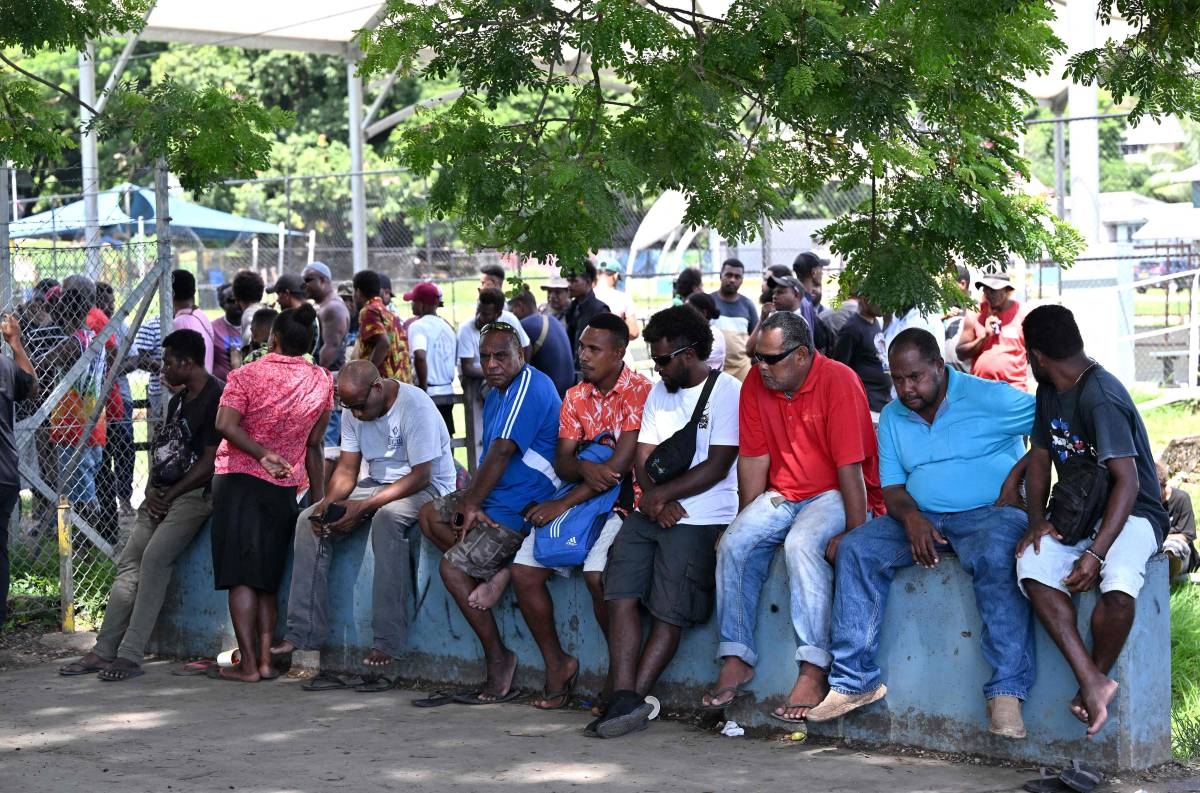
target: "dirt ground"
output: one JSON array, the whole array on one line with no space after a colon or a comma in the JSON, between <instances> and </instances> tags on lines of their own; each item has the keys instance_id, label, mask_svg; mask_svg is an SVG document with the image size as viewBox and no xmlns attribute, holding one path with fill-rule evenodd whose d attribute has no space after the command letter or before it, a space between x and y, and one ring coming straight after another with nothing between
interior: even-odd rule
<instances>
[{"instance_id":1,"label":"dirt ground","mask_svg":"<svg viewBox=\"0 0 1200 793\"><path fill-rule=\"evenodd\" d=\"M0 791L45 790L320 792L342 790L467 791L747 791L775 790L980 793L1017 790L1037 769L995 766L967 758L947 758L900 749L866 751L827 744L795 743L784 738L728 738L683 722L656 721L646 731L610 741L585 738L581 732L589 717L579 708L545 713L521 704L420 709L409 704L420 693L404 689L366 695L350 690L316 693L302 691L298 679L246 685L170 674L180 664L166 661L148 663L145 676L122 683L105 683L92 676L64 678L55 673L62 657L75 656L90 646L90 634L34 636L0 635ZM1200 778L1174 765L1135 778L1112 780L1106 789L1120 793L1182 793L1200 790Z\"/></svg>"}]
</instances>

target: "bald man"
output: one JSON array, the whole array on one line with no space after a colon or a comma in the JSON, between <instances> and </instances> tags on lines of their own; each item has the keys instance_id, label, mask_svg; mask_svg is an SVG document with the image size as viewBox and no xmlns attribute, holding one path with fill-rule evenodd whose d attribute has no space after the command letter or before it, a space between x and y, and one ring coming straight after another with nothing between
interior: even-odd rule
<instances>
[{"instance_id":1,"label":"bald man","mask_svg":"<svg viewBox=\"0 0 1200 793\"><path fill-rule=\"evenodd\" d=\"M323 500L299 514L295 535L295 551L285 639L272 653L319 649L328 632L328 570L336 541L369 524L375 561L373 593L373 648L362 661L367 668L389 665L405 648L411 609L410 553L407 535L424 503L452 492L456 479L447 429L430 397L418 387L383 378L373 363L361 360L348 363L337 376L337 394L342 416L342 446ZM344 685L325 672L305 685L311 690ZM384 690L391 682L381 677L361 684L366 691ZM368 477L357 481L362 463L366 462Z\"/></svg>"}]
</instances>

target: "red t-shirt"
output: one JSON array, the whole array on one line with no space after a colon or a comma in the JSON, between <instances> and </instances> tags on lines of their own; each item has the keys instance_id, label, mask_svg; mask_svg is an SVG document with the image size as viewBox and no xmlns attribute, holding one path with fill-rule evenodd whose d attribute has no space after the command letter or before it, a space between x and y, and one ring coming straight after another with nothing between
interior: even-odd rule
<instances>
[{"instance_id":1,"label":"red t-shirt","mask_svg":"<svg viewBox=\"0 0 1200 793\"><path fill-rule=\"evenodd\" d=\"M986 301L982 301L977 320L986 328L988 318L993 315L1001 321L1000 334L987 336L972 366L971 373L983 379L1005 382L1023 391L1027 390L1027 375L1028 365L1022 323L1028 311L1013 299L1006 310L994 314Z\"/></svg>"},{"instance_id":2,"label":"red t-shirt","mask_svg":"<svg viewBox=\"0 0 1200 793\"><path fill-rule=\"evenodd\" d=\"M857 375L847 366L817 354L804 384L790 400L783 392L767 389L756 366L743 383L740 402L740 454L749 457L770 455L768 487L791 501L805 500L838 487L837 468L861 462L867 491L867 506L877 516L885 513L879 474L878 447L865 392Z\"/></svg>"}]
</instances>

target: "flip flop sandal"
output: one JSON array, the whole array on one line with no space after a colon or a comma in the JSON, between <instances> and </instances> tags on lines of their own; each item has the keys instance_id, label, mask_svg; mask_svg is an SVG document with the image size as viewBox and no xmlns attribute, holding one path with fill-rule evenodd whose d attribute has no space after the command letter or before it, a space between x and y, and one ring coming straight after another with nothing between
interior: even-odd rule
<instances>
[{"instance_id":1,"label":"flip flop sandal","mask_svg":"<svg viewBox=\"0 0 1200 793\"><path fill-rule=\"evenodd\" d=\"M98 665L86 665L81 662L77 661L63 666L58 670L59 676L78 676L96 673L102 671L107 668L107 664L102 666Z\"/></svg>"},{"instance_id":2,"label":"flip flop sandal","mask_svg":"<svg viewBox=\"0 0 1200 793\"><path fill-rule=\"evenodd\" d=\"M171 674L175 676L198 676L206 674L208 669L217 665L216 659L202 659L186 663L172 670Z\"/></svg>"},{"instance_id":3,"label":"flip flop sandal","mask_svg":"<svg viewBox=\"0 0 1200 793\"><path fill-rule=\"evenodd\" d=\"M1057 775L1051 770L1044 767L1039 770L1040 778L1028 780L1022 785L1022 789L1031 793L1068 793L1071 789L1059 779Z\"/></svg>"},{"instance_id":4,"label":"flip flop sandal","mask_svg":"<svg viewBox=\"0 0 1200 793\"><path fill-rule=\"evenodd\" d=\"M330 672L321 671L313 678L301 684L302 690L314 692L326 691L343 689L351 687L351 684L347 681Z\"/></svg>"},{"instance_id":5,"label":"flip flop sandal","mask_svg":"<svg viewBox=\"0 0 1200 793\"><path fill-rule=\"evenodd\" d=\"M107 682L121 682L144 675L145 671L139 666L131 668L117 667L118 668L109 667L99 672L98 677L101 680Z\"/></svg>"},{"instance_id":6,"label":"flip flop sandal","mask_svg":"<svg viewBox=\"0 0 1200 793\"><path fill-rule=\"evenodd\" d=\"M1072 760L1071 767L1063 770L1058 776L1059 781L1069 789L1078 793L1091 793L1104 780L1096 766L1077 760Z\"/></svg>"},{"instance_id":7,"label":"flip flop sandal","mask_svg":"<svg viewBox=\"0 0 1200 793\"><path fill-rule=\"evenodd\" d=\"M710 701L710 704L700 704L696 706L696 710L703 712L718 712L723 711L727 708L732 706L741 699L750 696L751 692L736 685L723 687L715 691L707 692L706 695ZM728 693L732 693L732 697L726 701L719 704L711 701L719 698Z\"/></svg>"},{"instance_id":8,"label":"flip flop sandal","mask_svg":"<svg viewBox=\"0 0 1200 793\"><path fill-rule=\"evenodd\" d=\"M454 703L469 705L484 705L499 704L511 701L521 696L523 692L519 689L514 687L509 690L506 694L490 699L485 699L481 698L486 692L480 690L463 694L455 695L453 699Z\"/></svg>"},{"instance_id":9,"label":"flip flop sandal","mask_svg":"<svg viewBox=\"0 0 1200 793\"><path fill-rule=\"evenodd\" d=\"M454 703L456 697L461 695L464 692L459 692L455 693L442 691L435 691L427 697L410 701L413 706L421 708L432 708Z\"/></svg>"},{"instance_id":10,"label":"flip flop sandal","mask_svg":"<svg viewBox=\"0 0 1200 793\"><path fill-rule=\"evenodd\" d=\"M386 676L370 676L364 677L362 682L354 686L355 691L361 693L374 693L383 692L391 690L397 686L399 679L394 680Z\"/></svg>"},{"instance_id":11,"label":"flip flop sandal","mask_svg":"<svg viewBox=\"0 0 1200 793\"><path fill-rule=\"evenodd\" d=\"M806 717L789 717L776 714L773 710L766 714L769 717L781 722L789 724L803 724L807 723ZM800 703L788 703L783 709L804 708L811 709L816 707L816 704Z\"/></svg>"},{"instance_id":12,"label":"flip flop sandal","mask_svg":"<svg viewBox=\"0 0 1200 793\"><path fill-rule=\"evenodd\" d=\"M579 670L577 670L567 682L565 687L561 690L557 692L550 693L542 692L541 701L556 700L560 700L559 704L552 707L540 707L535 704L535 707L540 710L555 710L564 708L569 704L579 678Z\"/></svg>"}]
</instances>

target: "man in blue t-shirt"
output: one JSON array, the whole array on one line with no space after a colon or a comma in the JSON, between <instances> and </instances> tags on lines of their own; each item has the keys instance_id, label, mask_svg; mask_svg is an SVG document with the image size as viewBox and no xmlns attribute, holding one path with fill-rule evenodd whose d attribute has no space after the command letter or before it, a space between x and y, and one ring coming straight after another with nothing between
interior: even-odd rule
<instances>
[{"instance_id":1,"label":"man in blue t-shirt","mask_svg":"<svg viewBox=\"0 0 1200 793\"><path fill-rule=\"evenodd\" d=\"M467 488L429 502L420 511L419 522L426 537L445 553L440 568L443 581L483 645L488 677L480 690L457 698L469 704L510 701L521 693L513 685L517 656L504 646L490 608L498 601L510 578L509 565L523 541L525 508L549 499L561 484L553 468L561 402L550 379L525 363L516 329L504 321L486 324L480 331L479 355L484 381L491 387L483 406L483 453L474 478Z\"/></svg>"}]
</instances>

